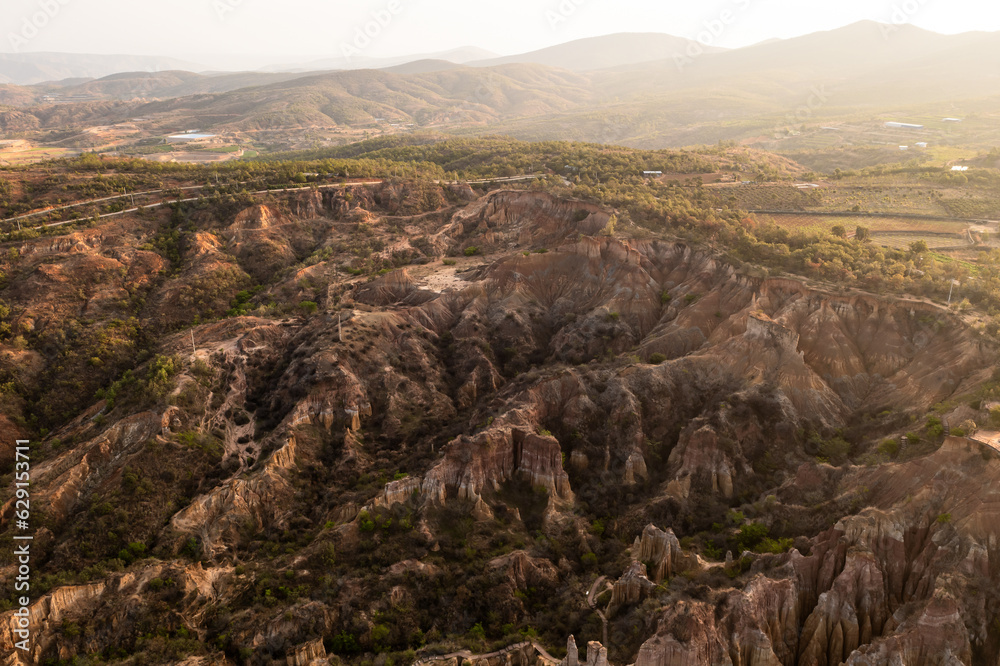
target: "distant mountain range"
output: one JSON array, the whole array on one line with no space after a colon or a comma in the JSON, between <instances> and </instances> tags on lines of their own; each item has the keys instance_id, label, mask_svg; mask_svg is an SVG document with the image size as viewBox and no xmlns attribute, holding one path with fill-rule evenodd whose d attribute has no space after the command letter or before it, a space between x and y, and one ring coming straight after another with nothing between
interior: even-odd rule
<instances>
[{"instance_id":1,"label":"distant mountain range","mask_svg":"<svg viewBox=\"0 0 1000 666\"><path fill-rule=\"evenodd\" d=\"M267 71L308 71L337 70L376 69L392 68L415 62L426 61L443 61L457 65L465 64L497 57L495 53L475 47L463 47L446 51L385 58L366 57L361 55L351 58L330 58L310 61L299 65L290 65L267 67Z\"/></svg>"},{"instance_id":2,"label":"distant mountain range","mask_svg":"<svg viewBox=\"0 0 1000 666\"><path fill-rule=\"evenodd\" d=\"M203 69L200 65L174 58L124 55L104 55L31 52L14 54L0 53L0 83L23 85L29 85L66 79L93 79L123 72L157 72L167 70L180 70L197 71Z\"/></svg>"},{"instance_id":3,"label":"distant mountain range","mask_svg":"<svg viewBox=\"0 0 1000 666\"><path fill-rule=\"evenodd\" d=\"M582 72L625 66L654 61L671 60L676 56L683 56L695 43L690 40L669 35L652 33L624 33L592 38L582 39L524 54L476 61L469 64L477 66L491 66L516 63L530 63ZM718 53L726 49L698 45L695 52Z\"/></svg>"},{"instance_id":4,"label":"distant mountain range","mask_svg":"<svg viewBox=\"0 0 1000 666\"><path fill-rule=\"evenodd\" d=\"M0 112L0 132L11 134L117 122L132 117L150 118L149 132L195 127L220 131L363 128L386 132L388 126L471 133L504 133L524 139L575 139L644 147L682 146L728 139L742 140L774 134L776 127L847 114L899 114L902 107L948 103L948 115L961 114L965 101L980 100L968 108L984 108L982 99L1000 95L1000 33L970 33L946 36L911 27L862 22L836 30L730 50L693 48L689 40L658 34L613 35L577 41L519 56L482 58L483 52L472 48L399 62L366 61L379 69L327 70L338 61L309 62L320 71L248 72L132 71L93 79L80 76L86 67L110 66L104 57L80 57L77 69L49 53L42 60L64 79L30 86L0 85L0 105L17 108ZM143 61L148 67L171 62L152 60Z\"/></svg>"},{"instance_id":5,"label":"distant mountain range","mask_svg":"<svg viewBox=\"0 0 1000 666\"><path fill-rule=\"evenodd\" d=\"M537 64L576 71L589 71L671 58L684 52L693 43L689 40L664 34L644 33L640 34L618 34L579 40L519 55L501 57L487 50L470 46L439 52L384 58L360 56L319 59L305 62L245 67L251 56L205 57L207 65L161 57L46 53L0 54L0 83L31 85L68 79L97 79L120 73L139 72L153 73L173 70L217 74L245 69L263 73L306 73L324 71L375 69L422 69L414 63L434 62L436 68L459 65L490 67L505 64ZM705 52L716 53L724 49L701 47ZM259 62L260 55L252 59Z\"/></svg>"}]
</instances>

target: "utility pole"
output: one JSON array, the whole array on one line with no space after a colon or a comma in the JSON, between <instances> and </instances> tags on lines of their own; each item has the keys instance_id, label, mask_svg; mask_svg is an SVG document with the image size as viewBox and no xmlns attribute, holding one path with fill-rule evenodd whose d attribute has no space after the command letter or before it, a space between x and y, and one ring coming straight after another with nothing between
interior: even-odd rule
<instances>
[{"instance_id":1,"label":"utility pole","mask_svg":"<svg viewBox=\"0 0 1000 666\"><path fill-rule=\"evenodd\" d=\"M950 289L949 294L947 306L948 304L949 308L952 300L952 298L953 292L955 284L955 280L952 280Z\"/></svg>"},{"instance_id":2,"label":"utility pole","mask_svg":"<svg viewBox=\"0 0 1000 666\"><path fill-rule=\"evenodd\" d=\"M194 336L193 327L190 332L193 354L196 353L196 349Z\"/></svg>"}]
</instances>

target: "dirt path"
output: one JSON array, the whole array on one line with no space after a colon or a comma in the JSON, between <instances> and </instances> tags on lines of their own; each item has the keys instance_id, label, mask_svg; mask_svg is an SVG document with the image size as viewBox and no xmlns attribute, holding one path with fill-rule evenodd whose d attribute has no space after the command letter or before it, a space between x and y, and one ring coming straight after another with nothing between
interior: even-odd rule
<instances>
[{"instance_id":1,"label":"dirt path","mask_svg":"<svg viewBox=\"0 0 1000 666\"><path fill-rule=\"evenodd\" d=\"M594 583L587 595L587 602L589 607L598 614L602 622L602 644L608 646L608 621L605 613L596 607L596 599L598 595L597 591L602 582L605 582L605 587L600 591L602 592L612 587L606 580L606 576L601 575Z\"/></svg>"},{"instance_id":2,"label":"dirt path","mask_svg":"<svg viewBox=\"0 0 1000 666\"><path fill-rule=\"evenodd\" d=\"M542 661L546 662L551 666L556 666L561 662L549 654L541 645L533 641L528 641L513 645L492 653L480 655L476 655L467 650L457 652L445 655L435 656L415 661L413 666L457 659L459 664L465 661L471 661L482 662L514 652L531 646L539 655Z\"/></svg>"}]
</instances>

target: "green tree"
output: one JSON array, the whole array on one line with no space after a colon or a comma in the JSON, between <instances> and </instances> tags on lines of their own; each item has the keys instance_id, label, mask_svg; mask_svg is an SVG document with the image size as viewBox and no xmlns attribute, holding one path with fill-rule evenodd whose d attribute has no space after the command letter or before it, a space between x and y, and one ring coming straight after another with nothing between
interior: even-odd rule
<instances>
[{"instance_id":1,"label":"green tree","mask_svg":"<svg viewBox=\"0 0 1000 666\"><path fill-rule=\"evenodd\" d=\"M616 228L618 221L618 216L613 214L610 217L602 233L604 235L610 237L614 236Z\"/></svg>"}]
</instances>

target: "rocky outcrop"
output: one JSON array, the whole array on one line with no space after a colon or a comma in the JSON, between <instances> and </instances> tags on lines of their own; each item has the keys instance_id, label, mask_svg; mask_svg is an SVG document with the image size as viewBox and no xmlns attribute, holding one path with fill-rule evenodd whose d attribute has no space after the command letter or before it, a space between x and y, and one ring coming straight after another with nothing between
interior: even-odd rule
<instances>
[{"instance_id":1,"label":"rocky outcrop","mask_svg":"<svg viewBox=\"0 0 1000 666\"><path fill-rule=\"evenodd\" d=\"M161 431L161 421L158 414L147 412L126 417L86 444L38 466L33 470L34 477L41 490L35 493L38 502L49 509L57 520L64 518L76 505L80 498L106 478L117 468L128 453L145 444ZM6 507L1 513L6 515Z\"/></svg>"},{"instance_id":2,"label":"rocky outcrop","mask_svg":"<svg viewBox=\"0 0 1000 666\"><path fill-rule=\"evenodd\" d=\"M560 666L579 666L580 662L579 661L578 647L574 636L570 635L567 640L566 657L560 662Z\"/></svg>"},{"instance_id":3,"label":"rocky outcrop","mask_svg":"<svg viewBox=\"0 0 1000 666\"><path fill-rule=\"evenodd\" d=\"M634 666L686 666L692 664L742 664L746 666L783 666L771 648L767 637L752 620L745 618L717 618L713 608L706 603L681 601L672 606L660 619L658 633L640 647Z\"/></svg>"},{"instance_id":4,"label":"rocky outcrop","mask_svg":"<svg viewBox=\"0 0 1000 666\"><path fill-rule=\"evenodd\" d=\"M554 502L571 503L573 498L568 476L562 466L562 453L559 443L554 437L541 435L510 427L494 427L470 439L460 438L450 443L442 461L430 471L424 481L424 490L438 497L455 495L460 499L476 501L486 490L498 491L503 482L518 474L533 485L545 488Z\"/></svg>"},{"instance_id":5,"label":"rocky outcrop","mask_svg":"<svg viewBox=\"0 0 1000 666\"><path fill-rule=\"evenodd\" d=\"M559 576L557 568L548 560L530 557L525 551L515 551L514 553L491 560L487 566L492 569L501 569L506 572L507 578L516 589L522 590L537 586L552 586L556 584Z\"/></svg>"},{"instance_id":6,"label":"rocky outcrop","mask_svg":"<svg viewBox=\"0 0 1000 666\"><path fill-rule=\"evenodd\" d=\"M645 564L638 562L633 562L620 578L613 585L610 608L615 609L625 606L639 603L647 596L654 585L648 578Z\"/></svg>"},{"instance_id":7,"label":"rocky outcrop","mask_svg":"<svg viewBox=\"0 0 1000 666\"><path fill-rule=\"evenodd\" d=\"M793 551L772 561L773 569L756 576L744 588L717 597L714 603L678 602L665 609L656 635L643 645L635 664L727 663L723 655L740 654L744 664L899 664L972 664L972 641L982 641L983 634L969 630L979 624L983 609L977 602L962 603L947 589L955 584L952 578L938 579L938 574L958 562L967 562L968 584L981 586L989 575L981 558L986 549L969 542L970 534L960 538L947 523L927 519L917 494L906 511L872 508L844 520L816 539L809 557ZM965 448L954 438L944 452L935 455L943 459ZM907 475L912 484L921 481L912 473ZM910 465L920 469L924 461Z\"/></svg>"},{"instance_id":8,"label":"rocky outcrop","mask_svg":"<svg viewBox=\"0 0 1000 666\"><path fill-rule=\"evenodd\" d=\"M291 654L287 656L286 661L287 666L315 666L328 663L326 650L322 639L320 638L300 646Z\"/></svg>"},{"instance_id":9,"label":"rocky outcrop","mask_svg":"<svg viewBox=\"0 0 1000 666\"><path fill-rule=\"evenodd\" d=\"M437 236L459 244L473 237L483 251L530 249L561 244L578 234L591 235L598 233L606 226L610 216L606 211L587 203L566 201L544 193L517 191L499 191L486 196L455 214L450 222Z\"/></svg>"},{"instance_id":10,"label":"rocky outcrop","mask_svg":"<svg viewBox=\"0 0 1000 666\"><path fill-rule=\"evenodd\" d=\"M17 618L12 611L0 615L0 651L6 653L4 666L16 666L41 663L41 657L52 644L54 630L67 615L85 612L94 608L107 587L104 581L89 585L62 587L34 602L30 607L31 650L26 653L21 650L15 650L15 644L22 639L16 632L19 627Z\"/></svg>"},{"instance_id":11,"label":"rocky outcrop","mask_svg":"<svg viewBox=\"0 0 1000 666\"><path fill-rule=\"evenodd\" d=\"M205 495L199 496L187 507L176 514L171 520L171 528L182 535L198 535L203 550L207 556L224 551L228 548L241 529L245 529L248 523L259 529L281 517L284 513L282 500L290 494L292 488L284 473L294 468L296 444L293 437L287 440L284 445L272 454L260 471L252 473L248 478L234 478Z\"/></svg>"},{"instance_id":12,"label":"rocky outcrop","mask_svg":"<svg viewBox=\"0 0 1000 666\"><path fill-rule=\"evenodd\" d=\"M587 647L587 657L586 666L608 666L607 649L600 642L594 641L589 641Z\"/></svg>"},{"instance_id":13,"label":"rocky outcrop","mask_svg":"<svg viewBox=\"0 0 1000 666\"><path fill-rule=\"evenodd\" d=\"M14 610L0 615L0 653L4 654L4 666L26 666L43 662L41 656L56 650L62 659L71 659L75 653L62 634L63 624L67 622L86 624L89 619L101 613L111 613L98 631L104 640L114 640L135 631L137 611L148 601L145 597L152 593L148 586L155 579L170 579L183 599L182 609L192 610L217 599L224 589L223 580L232 572L231 568L205 569L199 564L168 563L151 560L145 570L112 575L105 581L90 584L58 587L35 601L30 605L31 649L28 653L13 649L16 639ZM218 663L216 659L205 663Z\"/></svg>"},{"instance_id":14,"label":"rocky outcrop","mask_svg":"<svg viewBox=\"0 0 1000 666\"><path fill-rule=\"evenodd\" d=\"M414 280L406 269L399 269L375 280L356 291L353 298L360 302L377 306L394 304L417 305L434 299L438 295L433 292L423 290L419 288Z\"/></svg>"},{"instance_id":15,"label":"rocky outcrop","mask_svg":"<svg viewBox=\"0 0 1000 666\"><path fill-rule=\"evenodd\" d=\"M725 498L731 498L734 493L734 479L735 473L733 455L720 448L718 435L710 426L705 426L690 434L686 432L682 435L681 440L671 454L668 463L671 469L677 469L671 475L671 493L684 500L690 492L692 479L707 479L709 485L706 489Z\"/></svg>"},{"instance_id":16,"label":"rocky outcrop","mask_svg":"<svg viewBox=\"0 0 1000 666\"><path fill-rule=\"evenodd\" d=\"M638 561L653 566L651 580L656 583L660 583L670 578L686 568L688 558L681 548L678 540L671 529L664 531L651 524L645 527L642 533L635 541L632 548L632 556Z\"/></svg>"}]
</instances>

